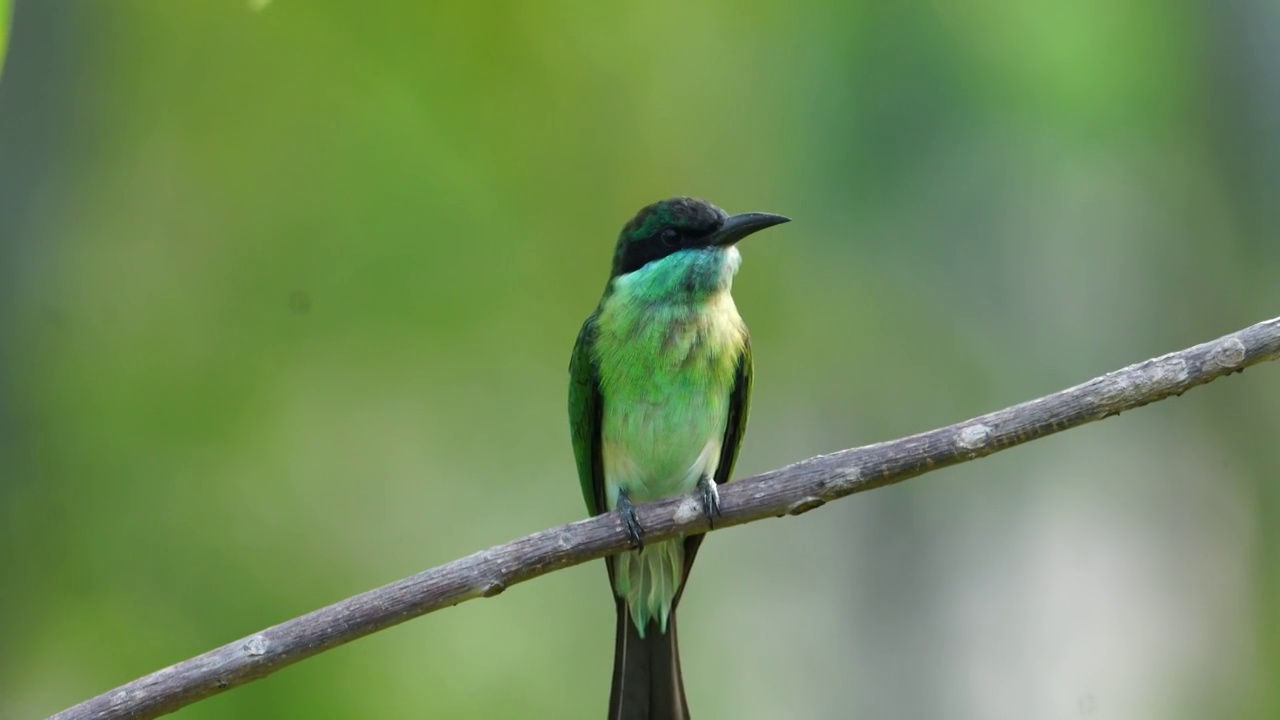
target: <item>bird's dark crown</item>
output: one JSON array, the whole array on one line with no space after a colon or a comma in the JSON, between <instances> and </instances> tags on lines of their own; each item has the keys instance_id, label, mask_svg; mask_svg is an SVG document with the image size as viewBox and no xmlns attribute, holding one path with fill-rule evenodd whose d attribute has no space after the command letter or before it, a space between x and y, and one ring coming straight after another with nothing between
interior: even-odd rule
<instances>
[{"instance_id":1,"label":"bird's dark crown","mask_svg":"<svg viewBox=\"0 0 1280 720\"><path fill-rule=\"evenodd\" d=\"M705 240L723 225L727 217L726 212L706 201L688 197L675 197L653 203L640 210L623 228L618 239L613 261L612 276L616 277L639 269L650 262L664 258L682 250L705 245Z\"/></svg>"}]
</instances>

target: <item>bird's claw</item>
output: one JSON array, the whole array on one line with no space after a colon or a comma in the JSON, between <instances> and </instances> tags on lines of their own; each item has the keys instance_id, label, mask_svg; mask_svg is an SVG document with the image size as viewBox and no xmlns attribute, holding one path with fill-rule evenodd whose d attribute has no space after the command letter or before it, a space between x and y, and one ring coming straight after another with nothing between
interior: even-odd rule
<instances>
[{"instance_id":1,"label":"bird's claw","mask_svg":"<svg viewBox=\"0 0 1280 720\"><path fill-rule=\"evenodd\" d=\"M700 479L698 484L702 495L703 511L710 527L714 529L715 518L722 515L720 508L718 488L717 485L710 477L703 475Z\"/></svg>"},{"instance_id":2,"label":"bird's claw","mask_svg":"<svg viewBox=\"0 0 1280 720\"><path fill-rule=\"evenodd\" d=\"M635 545L637 550L642 550L644 546L643 539L643 530L638 521L634 505L629 499L628 495L624 491L619 493L617 504L617 509L622 518L624 527L631 542Z\"/></svg>"}]
</instances>

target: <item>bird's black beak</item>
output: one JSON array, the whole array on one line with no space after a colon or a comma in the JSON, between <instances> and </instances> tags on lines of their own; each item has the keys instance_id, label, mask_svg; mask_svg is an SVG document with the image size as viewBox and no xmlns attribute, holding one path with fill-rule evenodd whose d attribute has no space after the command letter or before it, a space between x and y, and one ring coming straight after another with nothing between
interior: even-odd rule
<instances>
[{"instance_id":1,"label":"bird's black beak","mask_svg":"<svg viewBox=\"0 0 1280 720\"><path fill-rule=\"evenodd\" d=\"M707 239L707 244L713 246L727 246L735 244L749 235L770 227L791 221L789 217L768 213L751 212L734 215L727 218L721 227L712 233Z\"/></svg>"}]
</instances>

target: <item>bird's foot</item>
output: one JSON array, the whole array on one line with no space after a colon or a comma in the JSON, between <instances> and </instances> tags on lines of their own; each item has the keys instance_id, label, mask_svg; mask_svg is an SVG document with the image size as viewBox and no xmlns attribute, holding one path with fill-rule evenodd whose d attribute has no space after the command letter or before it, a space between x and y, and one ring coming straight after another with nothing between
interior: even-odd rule
<instances>
[{"instance_id":1,"label":"bird's foot","mask_svg":"<svg viewBox=\"0 0 1280 720\"><path fill-rule=\"evenodd\" d=\"M630 540L635 545L637 550L642 550L644 546L643 539L643 530L638 521L634 504L630 500L625 490L618 493L617 509L622 518L625 529Z\"/></svg>"},{"instance_id":2,"label":"bird's foot","mask_svg":"<svg viewBox=\"0 0 1280 720\"><path fill-rule=\"evenodd\" d=\"M715 518L721 516L721 512L719 502L718 486L710 477L704 474L699 481L698 486L701 491L703 504L703 511L710 527L714 530Z\"/></svg>"}]
</instances>

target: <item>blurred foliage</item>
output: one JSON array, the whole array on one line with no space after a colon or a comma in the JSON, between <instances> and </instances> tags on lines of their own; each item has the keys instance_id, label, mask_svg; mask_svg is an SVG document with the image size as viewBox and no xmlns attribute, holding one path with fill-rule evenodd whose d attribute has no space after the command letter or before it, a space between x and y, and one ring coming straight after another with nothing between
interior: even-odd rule
<instances>
[{"instance_id":1,"label":"blurred foliage","mask_svg":"<svg viewBox=\"0 0 1280 720\"><path fill-rule=\"evenodd\" d=\"M2 74L7 45L8 31L8 27L10 20L10 9L9 0L0 0L0 74Z\"/></svg>"},{"instance_id":2,"label":"blurred foliage","mask_svg":"<svg viewBox=\"0 0 1280 720\"><path fill-rule=\"evenodd\" d=\"M602 289L617 228L642 204L673 194L703 195L731 211L776 210L796 222L748 244L734 294L753 331L758 382L741 474L970 417L1275 315L1280 307L1280 10L1273 1L1086 0L1082 2L617 3L67 2L18 2L0 100L0 691L0 717L36 717L307 610L506 539L582 516L565 421L566 362L576 331ZM681 611L682 651L691 706L700 718L1179 718L1280 716L1280 454L1280 372L1266 366L1167 403L793 519L716 533L704 547ZM595 562L390 630L182 711L179 718L597 717L606 704L614 622L603 567Z\"/></svg>"}]
</instances>

